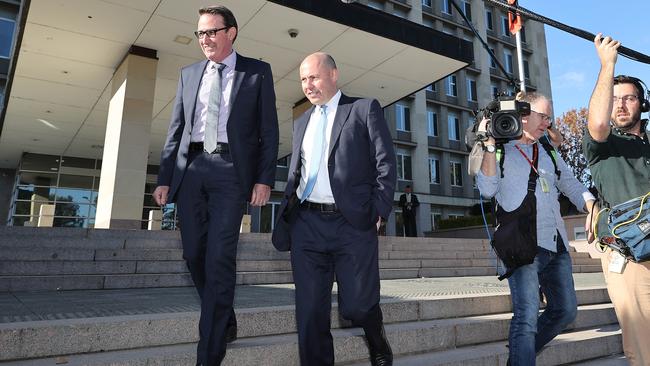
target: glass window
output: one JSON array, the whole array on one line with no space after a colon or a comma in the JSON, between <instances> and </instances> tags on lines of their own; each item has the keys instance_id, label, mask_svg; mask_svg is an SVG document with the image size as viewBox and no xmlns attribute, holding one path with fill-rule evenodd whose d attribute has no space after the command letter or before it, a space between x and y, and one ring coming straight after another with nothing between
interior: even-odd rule
<instances>
[{"instance_id":1,"label":"glass window","mask_svg":"<svg viewBox=\"0 0 650 366\"><path fill-rule=\"evenodd\" d=\"M449 96L457 96L457 79L455 75L451 75L447 77L446 82L446 94Z\"/></svg>"},{"instance_id":2,"label":"glass window","mask_svg":"<svg viewBox=\"0 0 650 366\"><path fill-rule=\"evenodd\" d=\"M13 226L25 226L25 223L31 221L31 217L27 216L13 216Z\"/></svg>"},{"instance_id":3,"label":"glass window","mask_svg":"<svg viewBox=\"0 0 650 366\"><path fill-rule=\"evenodd\" d=\"M471 5L469 2L465 1L463 3L463 11L465 15L470 21L472 20L471 9Z\"/></svg>"},{"instance_id":4,"label":"glass window","mask_svg":"<svg viewBox=\"0 0 650 366\"><path fill-rule=\"evenodd\" d=\"M524 73L525 79L529 80L530 78L529 66L529 62L526 60L524 60L523 63Z\"/></svg>"},{"instance_id":5,"label":"glass window","mask_svg":"<svg viewBox=\"0 0 650 366\"><path fill-rule=\"evenodd\" d=\"M462 163L460 162L454 161L450 161L450 171L451 185L454 186L462 186Z\"/></svg>"},{"instance_id":6,"label":"glass window","mask_svg":"<svg viewBox=\"0 0 650 366\"><path fill-rule=\"evenodd\" d=\"M469 78L467 80L467 97L468 101L477 101L477 89L476 80Z\"/></svg>"},{"instance_id":7,"label":"glass window","mask_svg":"<svg viewBox=\"0 0 650 366\"><path fill-rule=\"evenodd\" d=\"M92 203L92 199L93 195L91 190L76 189L60 188L56 188L56 202L70 202L75 203L88 204Z\"/></svg>"},{"instance_id":8,"label":"glass window","mask_svg":"<svg viewBox=\"0 0 650 366\"><path fill-rule=\"evenodd\" d=\"M486 18L486 26L488 30L493 30L493 18L492 11L487 9L486 10L485 14Z\"/></svg>"},{"instance_id":9,"label":"glass window","mask_svg":"<svg viewBox=\"0 0 650 366\"><path fill-rule=\"evenodd\" d=\"M277 164L275 164L279 167L288 167L289 163L289 159L290 155L287 155L277 160Z\"/></svg>"},{"instance_id":10,"label":"glass window","mask_svg":"<svg viewBox=\"0 0 650 366\"><path fill-rule=\"evenodd\" d=\"M497 85L495 84L491 84L492 96L494 98L496 98L499 93L499 90Z\"/></svg>"},{"instance_id":11,"label":"glass window","mask_svg":"<svg viewBox=\"0 0 650 366\"><path fill-rule=\"evenodd\" d=\"M412 180L411 163L411 156L409 150L397 148L396 152L397 162L397 175L399 180Z\"/></svg>"},{"instance_id":12,"label":"glass window","mask_svg":"<svg viewBox=\"0 0 650 366\"><path fill-rule=\"evenodd\" d=\"M497 66L496 60L490 55L489 54L490 64L490 68L491 68L495 69ZM494 48L490 48L491 51L494 56L495 57L496 57L496 53Z\"/></svg>"},{"instance_id":13,"label":"glass window","mask_svg":"<svg viewBox=\"0 0 650 366\"><path fill-rule=\"evenodd\" d=\"M77 168L90 169L95 170L95 159L89 159L73 157L68 157L64 156L61 160L61 167L72 167Z\"/></svg>"},{"instance_id":14,"label":"glass window","mask_svg":"<svg viewBox=\"0 0 650 366\"><path fill-rule=\"evenodd\" d=\"M93 189L93 176L70 175L66 174L60 174L58 186L64 188L72 188Z\"/></svg>"},{"instance_id":15,"label":"glass window","mask_svg":"<svg viewBox=\"0 0 650 366\"><path fill-rule=\"evenodd\" d=\"M59 157L57 156L37 154L32 154L28 153L23 156L20 169L23 170L35 171L52 172L57 172L59 169Z\"/></svg>"},{"instance_id":16,"label":"glass window","mask_svg":"<svg viewBox=\"0 0 650 366\"><path fill-rule=\"evenodd\" d=\"M451 15L452 13L452 9L451 0L442 0L442 12L446 14Z\"/></svg>"},{"instance_id":17,"label":"glass window","mask_svg":"<svg viewBox=\"0 0 650 366\"><path fill-rule=\"evenodd\" d=\"M280 204L276 202L268 202L266 206L261 207L260 214L260 233L270 233L274 228L275 219L275 215L278 209Z\"/></svg>"},{"instance_id":18,"label":"glass window","mask_svg":"<svg viewBox=\"0 0 650 366\"><path fill-rule=\"evenodd\" d=\"M460 139L460 123L459 119L455 114L451 113L449 114L448 115L448 134L449 140L459 141Z\"/></svg>"},{"instance_id":19,"label":"glass window","mask_svg":"<svg viewBox=\"0 0 650 366\"><path fill-rule=\"evenodd\" d=\"M438 129L437 114L433 111L428 109L427 114L428 136L438 136Z\"/></svg>"},{"instance_id":20,"label":"glass window","mask_svg":"<svg viewBox=\"0 0 650 366\"><path fill-rule=\"evenodd\" d=\"M501 16L502 34L504 36L510 37L509 26L508 17L506 16Z\"/></svg>"},{"instance_id":21,"label":"glass window","mask_svg":"<svg viewBox=\"0 0 650 366\"><path fill-rule=\"evenodd\" d=\"M88 227L89 222L87 218L77 217L55 217L53 221L53 227L71 227L84 228Z\"/></svg>"},{"instance_id":22,"label":"glass window","mask_svg":"<svg viewBox=\"0 0 650 366\"><path fill-rule=\"evenodd\" d=\"M407 106L400 104L396 104L396 129L399 131L410 131L410 110Z\"/></svg>"},{"instance_id":23,"label":"glass window","mask_svg":"<svg viewBox=\"0 0 650 366\"><path fill-rule=\"evenodd\" d=\"M509 50L504 50L504 54L505 66L504 64L506 71L510 74L512 74L514 72L513 63L513 56L511 51Z\"/></svg>"},{"instance_id":24,"label":"glass window","mask_svg":"<svg viewBox=\"0 0 650 366\"><path fill-rule=\"evenodd\" d=\"M526 35L525 28L522 23L522 26L520 30L520 33L521 41L525 43L526 41ZM522 20L523 22L523 19Z\"/></svg>"},{"instance_id":25,"label":"glass window","mask_svg":"<svg viewBox=\"0 0 650 366\"><path fill-rule=\"evenodd\" d=\"M14 214L19 215L30 215L33 203L34 202L28 201L18 201L15 203L14 210ZM48 202L44 202L42 203L46 203Z\"/></svg>"},{"instance_id":26,"label":"glass window","mask_svg":"<svg viewBox=\"0 0 650 366\"><path fill-rule=\"evenodd\" d=\"M431 7L431 4L432 6L431 0L422 0L422 5L424 6Z\"/></svg>"},{"instance_id":27,"label":"glass window","mask_svg":"<svg viewBox=\"0 0 650 366\"><path fill-rule=\"evenodd\" d=\"M432 211L431 214L431 218L432 230L436 230L439 229L440 225L440 221L442 220L442 216L441 212L437 211Z\"/></svg>"},{"instance_id":28,"label":"glass window","mask_svg":"<svg viewBox=\"0 0 650 366\"><path fill-rule=\"evenodd\" d=\"M401 210L395 210L395 230L396 236L400 236L404 237L405 235L405 229L404 225L403 216Z\"/></svg>"},{"instance_id":29,"label":"glass window","mask_svg":"<svg viewBox=\"0 0 650 366\"><path fill-rule=\"evenodd\" d=\"M429 158L429 167L430 183L435 184L440 184L440 162L438 156L434 155L430 155Z\"/></svg>"},{"instance_id":30,"label":"glass window","mask_svg":"<svg viewBox=\"0 0 650 366\"><path fill-rule=\"evenodd\" d=\"M39 201L54 201L55 187L36 187L32 185L28 185L26 186L17 186L17 194L16 196L18 200L25 200L32 201L30 200Z\"/></svg>"},{"instance_id":31,"label":"glass window","mask_svg":"<svg viewBox=\"0 0 650 366\"><path fill-rule=\"evenodd\" d=\"M57 182L57 173L35 172L23 172L25 171L19 173L19 185L47 186L56 186Z\"/></svg>"},{"instance_id":32,"label":"glass window","mask_svg":"<svg viewBox=\"0 0 650 366\"><path fill-rule=\"evenodd\" d=\"M15 26L15 21L11 19L0 18L0 58L9 58L11 54L11 51L13 43L13 37Z\"/></svg>"}]
</instances>

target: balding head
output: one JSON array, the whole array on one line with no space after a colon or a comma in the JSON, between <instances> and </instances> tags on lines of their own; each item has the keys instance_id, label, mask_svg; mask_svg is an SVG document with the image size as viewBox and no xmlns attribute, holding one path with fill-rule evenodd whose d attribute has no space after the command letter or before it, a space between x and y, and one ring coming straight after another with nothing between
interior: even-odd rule
<instances>
[{"instance_id":1,"label":"balding head","mask_svg":"<svg viewBox=\"0 0 650 366\"><path fill-rule=\"evenodd\" d=\"M306 57L302 62L300 66L300 75L303 92L313 105L322 105L327 103L336 93L338 89L337 85L338 75L336 64L332 56L322 52L316 52Z\"/></svg>"}]
</instances>

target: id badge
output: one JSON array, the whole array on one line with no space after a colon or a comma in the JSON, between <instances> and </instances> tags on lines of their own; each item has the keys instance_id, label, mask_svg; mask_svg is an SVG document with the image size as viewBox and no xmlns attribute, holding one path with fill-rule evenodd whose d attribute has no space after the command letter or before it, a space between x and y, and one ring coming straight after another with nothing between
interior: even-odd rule
<instances>
[{"instance_id":1,"label":"id badge","mask_svg":"<svg viewBox=\"0 0 650 366\"><path fill-rule=\"evenodd\" d=\"M550 191L550 189L548 181L543 177L539 177L539 179L542 191L545 193L549 193Z\"/></svg>"},{"instance_id":2,"label":"id badge","mask_svg":"<svg viewBox=\"0 0 650 366\"><path fill-rule=\"evenodd\" d=\"M615 251L612 251L612 253L610 257L609 266L609 270L610 272L617 273L621 274L623 271L625 267L625 265L627 261L625 257L624 257L619 253Z\"/></svg>"}]
</instances>

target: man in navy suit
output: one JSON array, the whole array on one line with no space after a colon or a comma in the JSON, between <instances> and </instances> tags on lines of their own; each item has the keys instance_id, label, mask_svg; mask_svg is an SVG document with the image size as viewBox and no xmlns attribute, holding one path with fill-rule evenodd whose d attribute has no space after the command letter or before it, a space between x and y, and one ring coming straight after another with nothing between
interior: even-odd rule
<instances>
[{"instance_id":1,"label":"man in navy suit","mask_svg":"<svg viewBox=\"0 0 650 366\"><path fill-rule=\"evenodd\" d=\"M273 244L280 250L291 250L291 260L296 292L296 313L301 364L312 366L334 364L333 342L330 327L331 295L334 276L338 286L338 304L340 313L356 325L363 327L368 343L372 365L392 365L392 352L385 335L380 307L377 229L382 218L387 218L392 209L396 175L396 163L391 136L380 105L376 100L353 98L343 95L337 87L338 71L332 56L317 52L305 58L299 69L303 92L313 106L294 122L292 155L286 192L278 214L279 218L273 234Z\"/></svg>"},{"instance_id":2,"label":"man in navy suit","mask_svg":"<svg viewBox=\"0 0 650 366\"><path fill-rule=\"evenodd\" d=\"M196 36L207 59L184 67L181 72L167 139L162 152L157 187L154 192L154 198L159 205L176 201L180 223L184 257L201 300L201 313L199 327L200 338L197 350L197 365L219 365L225 355L226 343L236 339L236 323L233 307L234 291L236 279L235 264L240 225L247 199L253 206L264 206L268 200L275 178L278 143L278 126L271 68L267 63L239 55L231 48L238 34L237 22L231 11L224 7L200 8Z\"/></svg>"}]
</instances>

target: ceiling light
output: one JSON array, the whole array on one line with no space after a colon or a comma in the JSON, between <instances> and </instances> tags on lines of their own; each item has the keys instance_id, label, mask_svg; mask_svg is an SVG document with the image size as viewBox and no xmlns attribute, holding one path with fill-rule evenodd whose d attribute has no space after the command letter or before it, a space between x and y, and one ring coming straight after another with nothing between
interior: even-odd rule
<instances>
[{"instance_id":1,"label":"ceiling light","mask_svg":"<svg viewBox=\"0 0 650 366\"><path fill-rule=\"evenodd\" d=\"M37 121L38 121L50 128L57 130L60 130L60 128L49 122L43 119L37 119Z\"/></svg>"},{"instance_id":2,"label":"ceiling light","mask_svg":"<svg viewBox=\"0 0 650 366\"><path fill-rule=\"evenodd\" d=\"M191 43L192 42L192 38L186 37L188 36L177 35L174 40L174 42L181 43L179 44L187 45Z\"/></svg>"}]
</instances>

